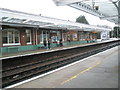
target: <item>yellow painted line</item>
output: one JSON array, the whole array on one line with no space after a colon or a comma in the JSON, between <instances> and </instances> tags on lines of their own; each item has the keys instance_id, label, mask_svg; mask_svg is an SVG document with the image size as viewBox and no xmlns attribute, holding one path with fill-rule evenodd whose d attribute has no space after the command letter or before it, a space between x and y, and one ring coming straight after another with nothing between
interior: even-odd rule
<instances>
[{"instance_id":1,"label":"yellow painted line","mask_svg":"<svg viewBox=\"0 0 120 90\"><path fill-rule=\"evenodd\" d=\"M101 61L99 61L90 67L82 71L76 75L65 81L60 84L62 85L76 78L83 73L89 71L90 70L101 63Z\"/></svg>"}]
</instances>

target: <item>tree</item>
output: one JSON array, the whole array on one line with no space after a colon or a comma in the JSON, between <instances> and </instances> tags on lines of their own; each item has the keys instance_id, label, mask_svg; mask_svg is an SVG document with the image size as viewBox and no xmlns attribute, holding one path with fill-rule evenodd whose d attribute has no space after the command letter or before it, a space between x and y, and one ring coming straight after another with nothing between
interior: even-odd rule
<instances>
[{"instance_id":1,"label":"tree","mask_svg":"<svg viewBox=\"0 0 120 90\"><path fill-rule=\"evenodd\" d=\"M86 16L79 16L76 20L76 22L87 24L89 24L85 17Z\"/></svg>"},{"instance_id":2,"label":"tree","mask_svg":"<svg viewBox=\"0 0 120 90\"><path fill-rule=\"evenodd\" d=\"M119 38L120 38L120 27L114 27L114 37Z\"/></svg>"},{"instance_id":3,"label":"tree","mask_svg":"<svg viewBox=\"0 0 120 90\"><path fill-rule=\"evenodd\" d=\"M113 37L120 38L120 27L115 26L113 31L110 31L110 36Z\"/></svg>"}]
</instances>

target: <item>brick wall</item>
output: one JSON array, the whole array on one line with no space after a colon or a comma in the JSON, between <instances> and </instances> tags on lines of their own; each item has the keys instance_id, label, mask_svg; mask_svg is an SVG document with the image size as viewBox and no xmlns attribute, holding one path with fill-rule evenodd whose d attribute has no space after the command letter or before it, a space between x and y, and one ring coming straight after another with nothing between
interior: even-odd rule
<instances>
[{"instance_id":1,"label":"brick wall","mask_svg":"<svg viewBox=\"0 0 120 90\"><path fill-rule=\"evenodd\" d=\"M40 31L38 29L37 34L37 44L40 44Z\"/></svg>"},{"instance_id":2,"label":"brick wall","mask_svg":"<svg viewBox=\"0 0 120 90\"><path fill-rule=\"evenodd\" d=\"M20 30L20 42L22 46L28 45L26 43L26 35L25 30Z\"/></svg>"}]
</instances>

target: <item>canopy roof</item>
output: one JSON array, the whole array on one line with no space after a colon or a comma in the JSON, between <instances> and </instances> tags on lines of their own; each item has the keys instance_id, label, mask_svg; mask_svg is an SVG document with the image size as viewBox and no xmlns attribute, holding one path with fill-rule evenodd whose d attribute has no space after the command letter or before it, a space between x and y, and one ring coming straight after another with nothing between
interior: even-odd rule
<instances>
[{"instance_id":1,"label":"canopy roof","mask_svg":"<svg viewBox=\"0 0 120 90\"><path fill-rule=\"evenodd\" d=\"M103 31L109 31L112 29L107 27L102 27L90 25L78 23L70 21L63 20L47 17L46 17L38 15L31 14L17 11L10 10L2 8L0 8L0 21L2 25L9 25L25 27L30 27L45 28L57 30L59 29L68 30L72 30L87 31L94 31L98 32Z\"/></svg>"},{"instance_id":2,"label":"canopy roof","mask_svg":"<svg viewBox=\"0 0 120 90\"><path fill-rule=\"evenodd\" d=\"M63 5L67 5L71 7L75 8L79 10L81 10L96 16L100 17L102 19L106 19L117 24L118 24L118 21L120 18L118 20L118 9L119 11L119 18L120 16L120 0L52 0L54 1L56 5L60 6Z\"/></svg>"}]
</instances>

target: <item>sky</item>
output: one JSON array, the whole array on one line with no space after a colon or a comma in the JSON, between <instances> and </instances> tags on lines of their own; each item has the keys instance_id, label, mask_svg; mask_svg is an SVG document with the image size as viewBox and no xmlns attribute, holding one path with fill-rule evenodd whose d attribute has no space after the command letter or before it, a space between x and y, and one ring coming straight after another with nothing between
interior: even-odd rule
<instances>
[{"instance_id":1,"label":"sky","mask_svg":"<svg viewBox=\"0 0 120 90\"><path fill-rule=\"evenodd\" d=\"M115 24L110 22L106 20L101 20L97 17L92 15L76 9L72 8L68 6L56 6L52 0L0 0L0 8L4 8L14 10L25 12L39 15L40 13L43 16L51 17L60 19L72 21L76 21L76 18L80 16L80 15L84 15L89 23L89 24L94 25L107 25L111 27L114 27L115 25Z\"/></svg>"}]
</instances>

